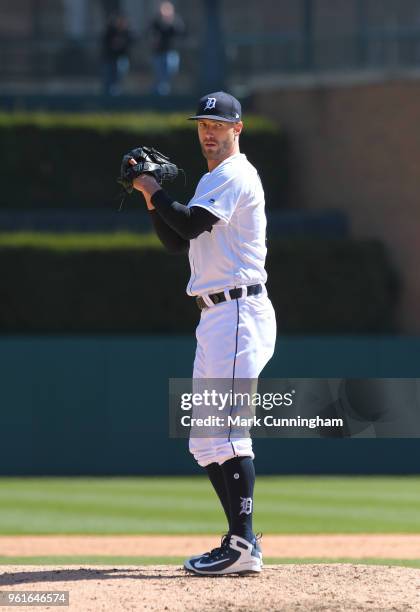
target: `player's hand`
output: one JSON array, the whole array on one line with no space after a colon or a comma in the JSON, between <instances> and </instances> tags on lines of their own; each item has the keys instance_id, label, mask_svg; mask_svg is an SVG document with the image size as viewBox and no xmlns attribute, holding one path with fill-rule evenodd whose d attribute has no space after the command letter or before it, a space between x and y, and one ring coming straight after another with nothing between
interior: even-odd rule
<instances>
[{"instance_id":1,"label":"player's hand","mask_svg":"<svg viewBox=\"0 0 420 612\"><path fill-rule=\"evenodd\" d=\"M161 189L161 187L154 177L149 174L142 174L133 180L133 187L137 190L142 192L146 197L151 198L155 192ZM138 164L134 158L128 161L132 166Z\"/></svg>"}]
</instances>

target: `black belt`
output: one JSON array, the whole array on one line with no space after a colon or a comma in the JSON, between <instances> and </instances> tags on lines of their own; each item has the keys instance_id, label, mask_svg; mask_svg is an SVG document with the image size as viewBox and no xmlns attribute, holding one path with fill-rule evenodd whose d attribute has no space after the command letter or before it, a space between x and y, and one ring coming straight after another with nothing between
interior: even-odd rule
<instances>
[{"instance_id":1,"label":"black belt","mask_svg":"<svg viewBox=\"0 0 420 612\"><path fill-rule=\"evenodd\" d=\"M254 284L246 287L247 292L247 296L260 294L263 290L262 284ZM223 291L218 293L207 295L212 301L215 304L221 303L226 301L226 297ZM242 288L235 288L229 290L229 294L232 300L242 297ZM208 306L202 296L197 296L196 301L198 307L201 311L209 307Z\"/></svg>"}]
</instances>

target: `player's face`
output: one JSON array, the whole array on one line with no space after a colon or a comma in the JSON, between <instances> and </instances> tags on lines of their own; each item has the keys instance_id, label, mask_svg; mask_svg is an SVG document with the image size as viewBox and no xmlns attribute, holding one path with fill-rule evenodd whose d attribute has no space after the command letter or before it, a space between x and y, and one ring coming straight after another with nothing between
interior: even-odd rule
<instances>
[{"instance_id":1,"label":"player's face","mask_svg":"<svg viewBox=\"0 0 420 612\"><path fill-rule=\"evenodd\" d=\"M241 122L236 123L221 121L203 119L198 121L198 135L202 151L205 158L210 161L219 160L223 160L234 152L238 137L242 126Z\"/></svg>"}]
</instances>

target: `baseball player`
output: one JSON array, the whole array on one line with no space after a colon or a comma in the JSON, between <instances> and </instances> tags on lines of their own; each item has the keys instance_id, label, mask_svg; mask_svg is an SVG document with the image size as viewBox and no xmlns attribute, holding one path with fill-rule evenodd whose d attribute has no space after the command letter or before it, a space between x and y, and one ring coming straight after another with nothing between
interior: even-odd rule
<instances>
[{"instance_id":1,"label":"baseball player","mask_svg":"<svg viewBox=\"0 0 420 612\"><path fill-rule=\"evenodd\" d=\"M175 201L151 175L143 174L133 181L133 186L143 193L156 233L165 247L172 252L188 252L191 270L186 294L195 297L201 316L196 332L197 344L193 372L193 382L203 379L224 379L235 385L236 380L257 379L274 352L276 333L275 313L265 287L266 223L264 193L257 171L240 151L239 140L243 127L240 102L228 93L220 91L200 98L197 114L189 118L197 122L199 142L209 170L201 179L191 200L186 206ZM218 548L186 560L184 567L193 573L207 575L260 572L262 568L262 553L252 526L255 473L251 437L232 437L232 428L227 426L217 437L190 437L189 448L199 465L205 469L226 514L229 529Z\"/></svg>"}]
</instances>

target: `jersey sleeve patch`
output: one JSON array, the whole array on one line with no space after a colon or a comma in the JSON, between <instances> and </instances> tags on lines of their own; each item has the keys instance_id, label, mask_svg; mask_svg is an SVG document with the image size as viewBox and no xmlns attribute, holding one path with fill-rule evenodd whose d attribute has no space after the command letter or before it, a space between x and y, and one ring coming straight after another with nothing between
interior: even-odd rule
<instances>
[{"instance_id":1,"label":"jersey sleeve patch","mask_svg":"<svg viewBox=\"0 0 420 612\"><path fill-rule=\"evenodd\" d=\"M202 183L188 206L200 206L207 209L213 214L228 224L235 210L237 204L240 191L240 182L236 175L228 175L225 173L220 173L210 178Z\"/></svg>"}]
</instances>

